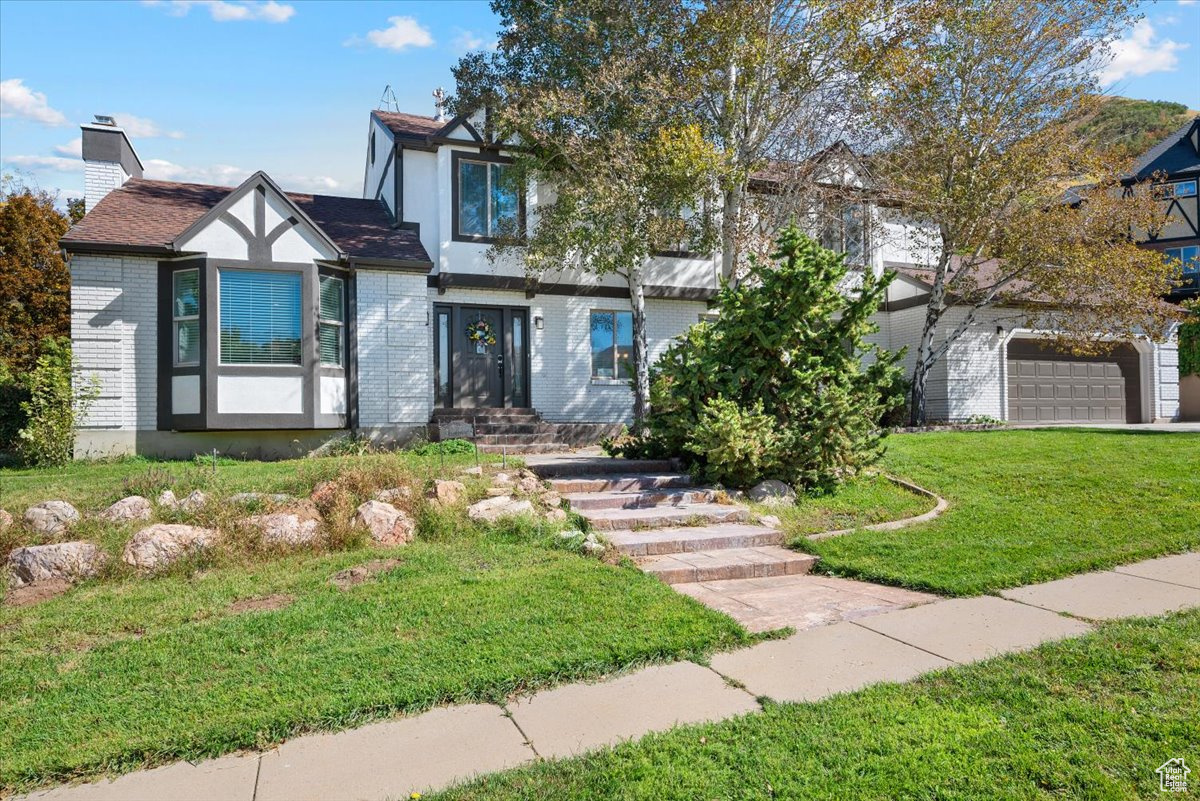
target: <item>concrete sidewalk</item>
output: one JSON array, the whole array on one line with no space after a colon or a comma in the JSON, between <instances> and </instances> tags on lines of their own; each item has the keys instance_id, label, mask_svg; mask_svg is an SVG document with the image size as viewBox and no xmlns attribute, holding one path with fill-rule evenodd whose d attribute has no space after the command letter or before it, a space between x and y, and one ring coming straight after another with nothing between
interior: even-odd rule
<instances>
[{"instance_id":1,"label":"concrete sidewalk","mask_svg":"<svg viewBox=\"0 0 1200 801\"><path fill-rule=\"evenodd\" d=\"M974 598L951 599L802 631L792 637L713 657L711 668L688 662L655 666L597 683L565 685L513 701L506 706L470 705L435 709L424 714L385 721L344 732L301 736L262 754L232 755L195 764L180 763L85 785L55 787L26 797L78 801L189 801L206 798L239 801L407 798L412 791L428 792L477 775L505 769L540 758L564 757L683 724L717 720L758 711L760 697L780 701L812 701L875 683L907 681L927 671L976 661L1091 631L1091 621L1159 614L1200 605L1200 553L1187 553Z\"/></svg>"}]
</instances>

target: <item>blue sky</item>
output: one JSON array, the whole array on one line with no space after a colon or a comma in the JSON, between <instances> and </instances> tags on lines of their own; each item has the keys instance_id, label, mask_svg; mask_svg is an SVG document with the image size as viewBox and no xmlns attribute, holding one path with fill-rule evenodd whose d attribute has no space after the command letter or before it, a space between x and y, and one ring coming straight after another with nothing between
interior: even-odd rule
<instances>
[{"instance_id":1,"label":"blue sky","mask_svg":"<svg viewBox=\"0 0 1200 801\"><path fill-rule=\"evenodd\" d=\"M432 90L440 85L452 92L451 67L463 53L492 43L498 23L485 2L308 2L292 0L214 0L207 2L26 2L2 0L0 14L0 165L66 197L82 196L82 164L78 156L78 125L98 113L116 115L130 134L150 177L232 185L261 168L289 190L360 196L368 112L377 106L384 87L390 84L402 110L432 114ZM1174 100L1200 110L1200 1L1167 0L1144 6L1145 19L1118 44L1115 61L1101 77L1111 92L1140 98Z\"/></svg>"}]
</instances>

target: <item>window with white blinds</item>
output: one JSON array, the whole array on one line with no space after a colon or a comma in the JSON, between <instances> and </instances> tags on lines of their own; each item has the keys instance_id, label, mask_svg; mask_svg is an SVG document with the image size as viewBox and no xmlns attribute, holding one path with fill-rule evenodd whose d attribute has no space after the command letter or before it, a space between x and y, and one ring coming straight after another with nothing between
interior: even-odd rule
<instances>
[{"instance_id":1,"label":"window with white blinds","mask_svg":"<svg viewBox=\"0 0 1200 801\"><path fill-rule=\"evenodd\" d=\"M344 301L344 283L342 279L331 276L320 276L320 303L318 333L321 364L327 366L343 366Z\"/></svg>"},{"instance_id":2,"label":"window with white blinds","mask_svg":"<svg viewBox=\"0 0 1200 801\"><path fill-rule=\"evenodd\" d=\"M221 270L219 274L220 306L220 360L222 364L301 365L301 351L302 277L300 273L238 270Z\"/></svg>"}]
</instances>

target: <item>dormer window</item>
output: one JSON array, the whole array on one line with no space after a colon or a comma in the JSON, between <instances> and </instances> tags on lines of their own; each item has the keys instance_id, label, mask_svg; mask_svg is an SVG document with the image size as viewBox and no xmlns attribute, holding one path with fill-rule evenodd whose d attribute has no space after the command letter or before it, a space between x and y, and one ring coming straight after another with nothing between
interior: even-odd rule
<instances>
[{"instance_id":1,"label":"dormer window","mask_svg":"<svg viewBox=\"0 0 1200 801\"><path fill-rule=\"evenodd\" d=\"M503 236L514 236L522 230L523 203L507 172L511 169L511 161L497 156L456 153L453 156L452 168L454 173L453 192L453 212L454 238L459 241L491 242Z\"/></svg>"}]
</instances>

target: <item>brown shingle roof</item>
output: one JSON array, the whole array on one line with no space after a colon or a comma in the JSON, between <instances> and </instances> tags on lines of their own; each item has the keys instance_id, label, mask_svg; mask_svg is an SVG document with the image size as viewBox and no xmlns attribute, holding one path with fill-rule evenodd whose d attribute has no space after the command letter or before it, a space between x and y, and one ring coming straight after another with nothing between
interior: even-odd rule
<instances>
[{"instance_id":1,"label":"brown shingle roof","mask_svg":"<svg viewBox=\"0 0 1200 801\"><path fill-rule=\"evenodd\" d=\"M61 242L82 249L83 245L130 246L141 248L166 248L182 233L232 192L236 188L131 178L124 186L111 192L77 224L68 231ZM343 252L354 258L430 261L415 230L394 227L384 205L374 200L293 193L285 193Z\"/></svg>"},{"instance_id":2,"label":"brown shingle roof","mask_svg":"<svg viewBox=\"0 0 1200 801\"><path fill-rule=\"evenodd\" d=\"M435 135L446 126L447 121L439 121L432 117L401 112L392 112L376 110L372 112L392 133L399 137L409 139L422 139Z\"/></svg>"}]
</instances>

